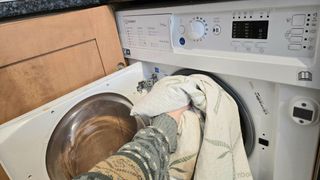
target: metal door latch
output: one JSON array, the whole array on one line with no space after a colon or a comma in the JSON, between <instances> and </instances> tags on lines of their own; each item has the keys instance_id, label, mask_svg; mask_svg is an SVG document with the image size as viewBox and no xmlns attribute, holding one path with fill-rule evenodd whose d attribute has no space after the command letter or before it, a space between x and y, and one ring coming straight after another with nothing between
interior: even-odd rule
<instances>
[{"instance_id":1,"label":"metal door latch","mask_svg":"<svg viewBox=\"0 0 320 180\"><path fill-rule=\"evenodd\" d=\"M151 78L148 79L143 81L138 82L137 90L139 93L143 93L141 92L145 89L148 93L152 88L153 86L158 80L157 74L153 74L152 73Z\"/></svg>"}]
</instances>

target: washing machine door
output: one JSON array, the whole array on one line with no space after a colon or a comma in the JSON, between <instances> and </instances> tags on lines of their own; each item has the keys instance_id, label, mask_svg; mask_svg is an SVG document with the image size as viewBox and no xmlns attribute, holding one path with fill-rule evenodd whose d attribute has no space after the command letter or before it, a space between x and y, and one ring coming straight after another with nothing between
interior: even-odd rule
<instances>
[{"instance_id":1,"label":"washing machine door","mask_svg":"<svg viewBox=\"0 0 320 180\"><path fill-rule=\"evenodd\" d=\"M73 107L60 121L56 127L52 135L48 145L46 157L46 164L49 177L54 180L61 180L70 179L75 176L87 171L100 161L105 159L116 152L122 145L130 141L138 130L144 126L143 121L130 116L130 110L132 106L131 102L126 98L118 94L110 93L105 93L92 96L82 101Z\"/></svg>"},{"instance_id":2,"label":"washing machine door","mask_svg":"<svg viewBox=\"0 0 320 180\"><path fill-rule=\"evenodd\" d=\"M238 93L228 84L222 80L222 79L217 76L213 74L208 72L190 69L182 69L172 74L175 75L186 75L186 76L194 74L201 74L209 76L211 78L222 87L225 91L231 95L237 104L240 118L240 120L242 135L244 143L245 150L248 157L250 156L254 148L255 137L255 133L253 121L248 109L245 103Z\"/></svg>"}]
</instances>

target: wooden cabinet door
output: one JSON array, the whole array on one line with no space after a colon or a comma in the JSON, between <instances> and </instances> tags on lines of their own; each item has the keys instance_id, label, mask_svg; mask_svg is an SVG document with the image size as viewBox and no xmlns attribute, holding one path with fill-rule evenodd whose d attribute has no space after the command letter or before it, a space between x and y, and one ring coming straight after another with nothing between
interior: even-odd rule
<instances>
[{"instance_id":1,"label":"wooden cabinet door","mask_svg":"<svg viewBox=\"0 0 320 180\"><path fill-rule=\"evenodd\" d=\"M118 64L124 61L114 18L111 10L106 6L100 6L100 7L65 13L34 18L8 23L0 24L0 124L4 123L12 119L59 97L69 92L115 71ZM5 176L0 167L0 179L6 179Z\"/></svg>"},{"instance_id":2,"label":"wooden cabinet door","mask_svg":"<svg viewBox=\"0 0 320 180\"><path fill-rule=\"evenodd\" d=\"M90 82L115 71L118 63L124 63L122 52L112 11L106 6L55 15L41 17L4 24L0 24L0 114L0 124L18 116Z\"/></svg>"}]
</instances>

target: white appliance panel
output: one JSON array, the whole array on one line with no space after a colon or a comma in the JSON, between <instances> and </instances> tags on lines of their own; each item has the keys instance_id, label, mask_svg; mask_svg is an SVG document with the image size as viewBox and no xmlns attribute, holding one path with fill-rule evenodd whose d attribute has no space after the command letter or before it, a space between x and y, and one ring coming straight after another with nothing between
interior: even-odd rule
<instances>
[{"instance_id":1,"label":"white appliance panel","mask_svg":"<svg viewBox=\"0 0 320 180\"><path fill-rule=\"evenodd\" d=\"M117 20L120 37L125 56L129 58L152 62L161 63L199 69L213 72L286 84L312 88L320 89L320 60L319 46L320 38L319 26L320 2L315 0L304 1L304 2L294 0L289 3L285 1L274 3L263 1L247 1L209 4L163 8L126 11L117 12ZM147 32L150 28L159 33L156 48L146 39L155 40ZM139 38L132 38L132 34L127 34L128 28L136 34L143 28L144 35ZM130 27L125 23L128 21L133 22ZM142 40L147 43L143 46L139 45ZM171 46L168 48L168 39ZM197 63L192 62L197 58Z\"/></svg>"}]
</instances>

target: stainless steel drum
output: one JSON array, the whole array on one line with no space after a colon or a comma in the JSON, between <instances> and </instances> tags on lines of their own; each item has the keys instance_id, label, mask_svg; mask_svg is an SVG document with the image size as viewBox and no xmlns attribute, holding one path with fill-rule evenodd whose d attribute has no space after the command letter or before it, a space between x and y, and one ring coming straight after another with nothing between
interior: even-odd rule
<instances>
[{"instance_id":1,"label":"stainless steel drum","mask_svg":"<svg viewBox=\"0 0 320 180\"><path fill-rule=\"evenodd\" d=\"M75 106L64 116L56 127L50 139L47 150L46 159L46 163L47 169L50 179L57 180L71 179L73 177L87 171L100 161L105 159L116 152L122 145L130 141L137 131L144 126L144 122L129 115L132 105L128 99L120 95L112 93L106 93L104 94L94 95L82 101Z\"/></svg>"}]
</instances>

